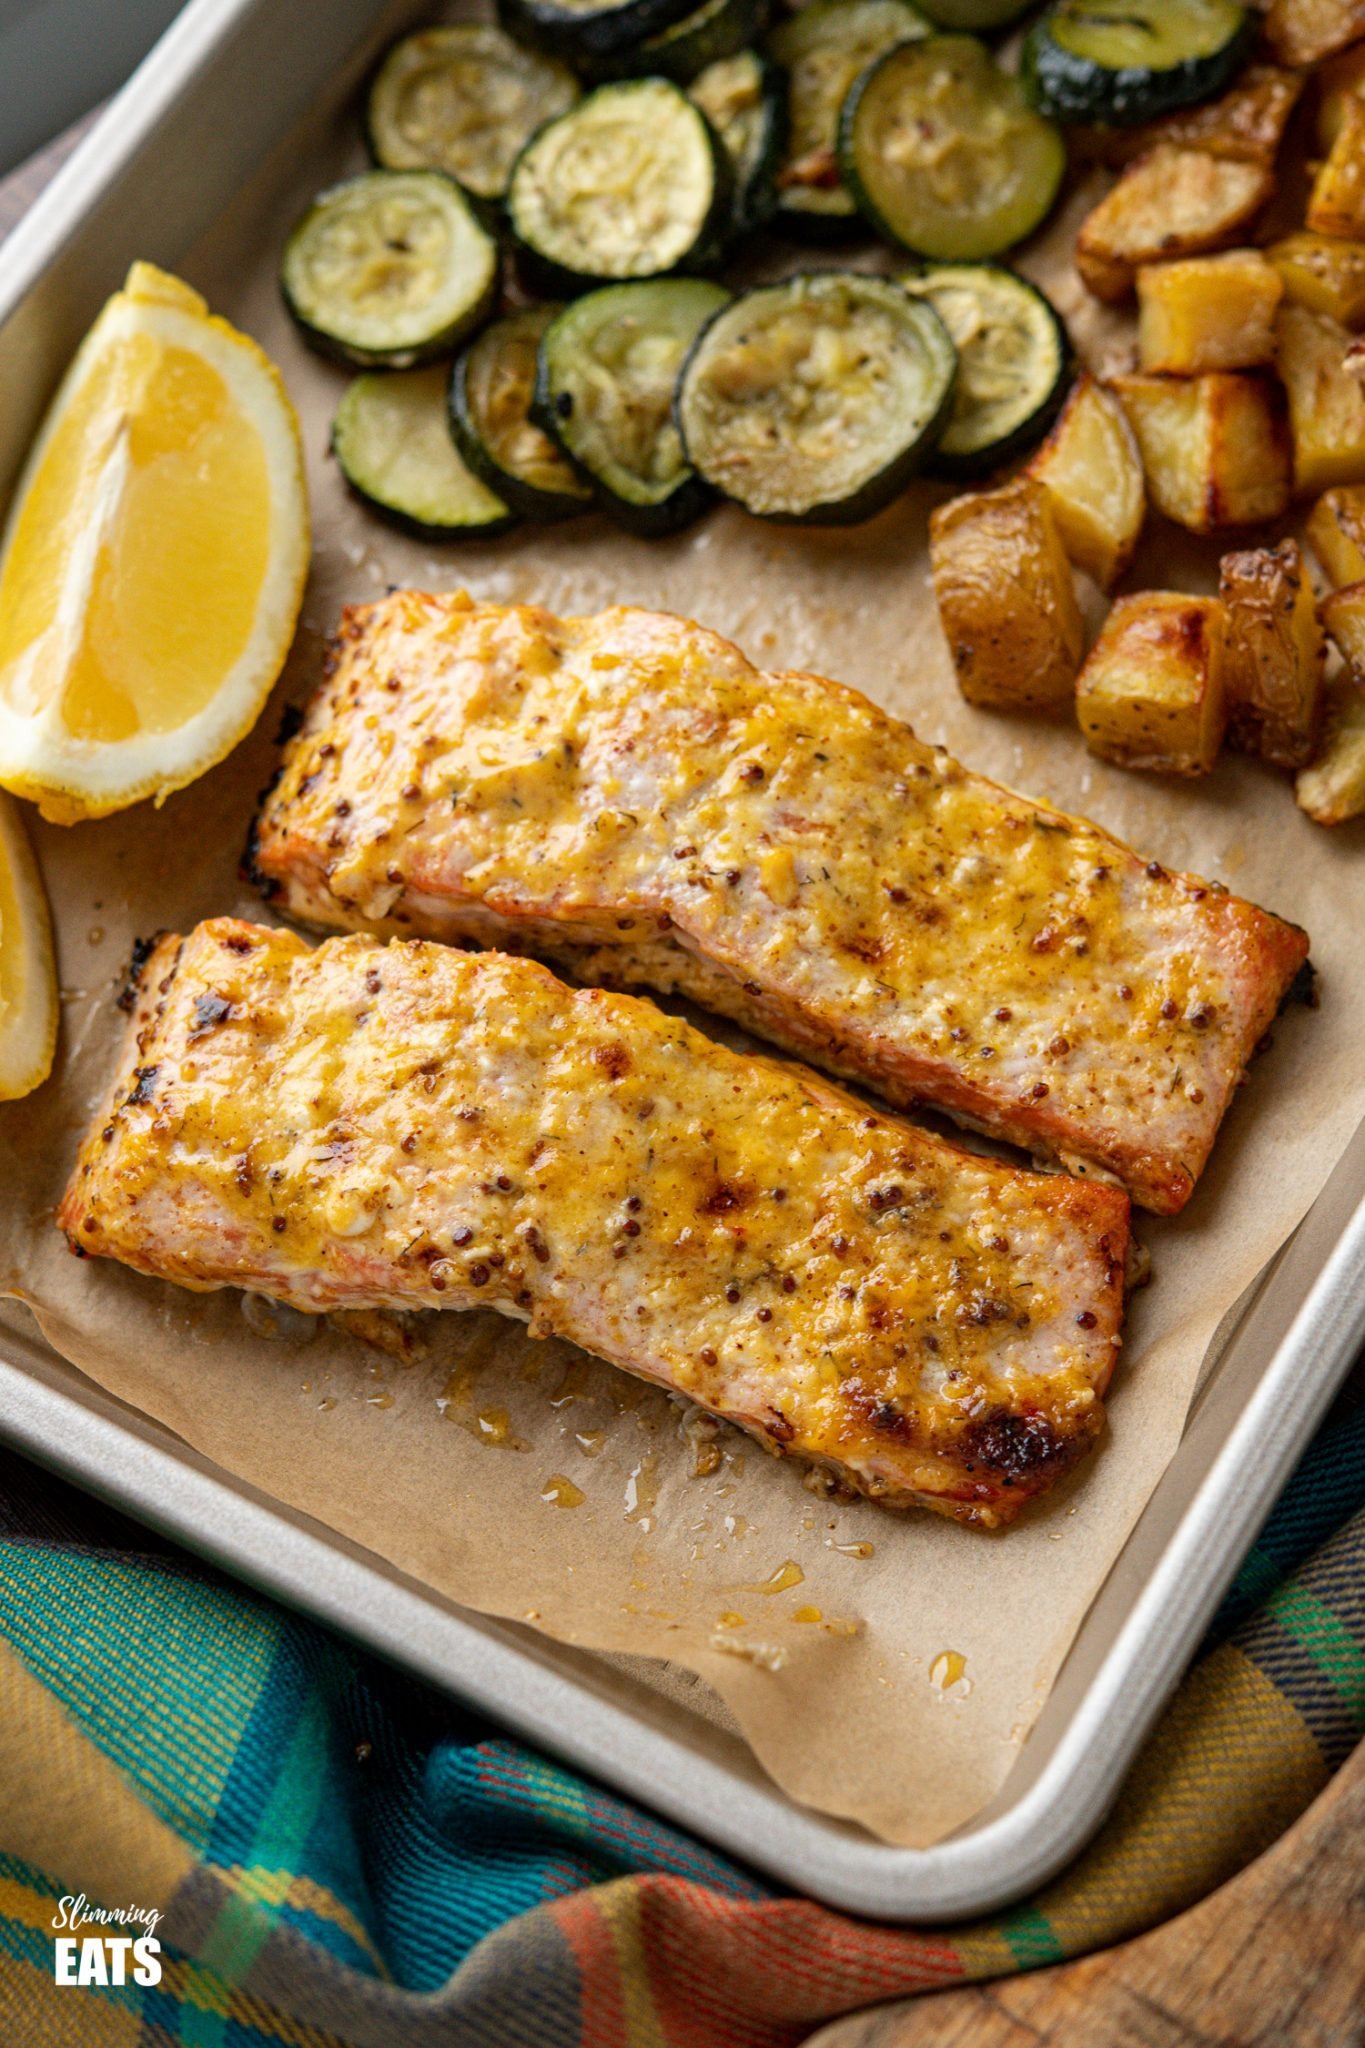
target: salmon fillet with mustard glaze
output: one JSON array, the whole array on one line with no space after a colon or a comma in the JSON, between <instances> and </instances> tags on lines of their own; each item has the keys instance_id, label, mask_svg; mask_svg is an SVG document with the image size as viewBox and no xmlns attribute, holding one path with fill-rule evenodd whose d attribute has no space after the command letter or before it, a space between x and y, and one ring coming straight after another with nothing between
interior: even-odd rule
<instances>
[{"instance_id":1,"label":"salmon fillet with mustard glaze","mask_svg":"<svg viewBox=\"0 0 1365 2048\"><path fill-rule=\"evenodd\" d=\"M346 613L324 679L259 816L248 862L286 914L313 925L472 941L545 955L582 980L679 992L906 1108L924 1102L1077 1172L1113 1175L1150 1209L1174 1213L1188 1200L1245 1065L1307 957L1305 933L1222 889L1139 856L1100 829L975 776L855 692L810 674L761 674L727 641L685 620L622 608L578 620L408 591Z\"/></svg>"},{"instance_id":2,"label":"salmon fillet with mustard glaze","mask_svg":"<svg viewBox=\"0 0 1365 2048\"><path fill-rule=\"evenodd\" d=\"M863 1104L807 1069L734 1054L642 998L569 988L533 961L412 941L335 938L313 949L295 934L223 918L158 942L143 965L118 1069L58 1211L72 1247L196 1289L241 1286L313 1313L340 1308L494 1308L655 1381L894 1506L922 1505L986 1527L1008 1521L1093 1443L1120 1337L1129 1203L1120 1190L983 1159Z\"/></svg>"}]
</instances>

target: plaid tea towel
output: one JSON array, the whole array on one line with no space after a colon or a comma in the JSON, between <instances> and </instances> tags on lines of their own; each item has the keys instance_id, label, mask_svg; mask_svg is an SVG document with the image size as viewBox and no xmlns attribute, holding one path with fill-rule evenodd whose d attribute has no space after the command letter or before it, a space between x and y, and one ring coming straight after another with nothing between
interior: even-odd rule
<instances>
[{"instance_id":1,"label":"plaid tea towel","mask_svg":"<svg viewBox=\"0 0 1365 2048\"><path fill-rule=\"evenodd\" d=\"M923 1933L859 1922L779 1891L670 1827L474 1721L449 1701L214 1573L8 1455L0 1453L0 2041L4 2048L268 2048L435 2048L788 2048L829 2018L869 2003L1053 1962L1131 1936L1192 1904L1262 1850L1303 1810L1365 1730L1365 1406L1338 1415L1318 1438L1247 1561L1208 1641L1130 1776L1112 1819L1073 1868L1022 1906L977 1924ZM116 1924L86 1917L110 1908L129 1916Z\"/></svg>"}]
</instances>

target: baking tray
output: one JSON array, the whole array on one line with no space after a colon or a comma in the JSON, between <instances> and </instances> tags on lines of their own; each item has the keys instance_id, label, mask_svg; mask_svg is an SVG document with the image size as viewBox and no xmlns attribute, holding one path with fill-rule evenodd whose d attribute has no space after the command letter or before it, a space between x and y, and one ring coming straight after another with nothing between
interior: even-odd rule
<instances>
[{"instance_id":1,"label":"baking tray","mask_svg":"<svg viewBox=\"0 0 1365 2048\"><path fill-rule=\"evenodd\" d=\"M664 1692L625 1660L598 1657L456 1607L380 1559L217 1468L162 1427L118 1403L57 1357L16 1304L0 1304L0 1433L17 1447L274 1595L334 1625L781 1881L844 1908L888 1919L944 1921L997 1908L1045 1880L1077 1852L1102 1819L1138 1746L1173 1688L1231 1577L1365 1337L1365 1125L1361 1128L1304 1223L1245 1301L1197 1398L1179 1449L1085 1620L1041 1715L1001 1793L971 1823L929 1850L886 1847L856 1827L796 1806L769 1781L693 1680ZM422 9L367 0L193 0L7 244L0 284L0 497L8 490L60 371L97 309L138 255L173 267L342 70L358 77L370 51Z\"/></svg>"}]
</instances>

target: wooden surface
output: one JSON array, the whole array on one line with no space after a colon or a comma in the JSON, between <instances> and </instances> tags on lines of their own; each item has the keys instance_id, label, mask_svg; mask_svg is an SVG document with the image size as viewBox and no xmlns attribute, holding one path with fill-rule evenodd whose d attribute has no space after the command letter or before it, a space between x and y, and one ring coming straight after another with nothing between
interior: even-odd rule
<instances>
[{"instance_id":1,"label":"wooden surface","mask_svg":"<svg viewBox=\"0 0 1365 2048\"><path fill-rule=\"evenodd\" d=\"M1365 2040L1365 1742L1298 1823L1255 1863L1199 1906L1142 1938L1072 1964L872 2010L822 2029L805 2048L1216 2048L1359 2048Z\"/></svg>"},{"instance_id":2,"label":"wooden surface","mask_svg":"<svg viewBox=\"0 0 1365 2048\"><path fill-rule=\"evenodd\" d=\"M1203 1904L1150 1935L1077 1963L876 2009L836 2023L811 2038L806 2048L1365 2048L1365 1742L1310 1810L1275 1848ZM80 139L92 115L0 183L0 240L8 233Z\"/></svg>"}]
</instances>

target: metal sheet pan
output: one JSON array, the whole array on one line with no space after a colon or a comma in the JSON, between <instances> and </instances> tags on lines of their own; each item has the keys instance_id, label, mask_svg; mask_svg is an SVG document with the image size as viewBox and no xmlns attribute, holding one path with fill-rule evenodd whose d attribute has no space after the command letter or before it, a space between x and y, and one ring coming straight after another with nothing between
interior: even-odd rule
<instances>
[{"instance_id":1,"label":"metal sheet pan","mask_svg":"<svg viewBox=\"0 0 1365 2048\"><path fill-rule=\"evenodd\" d=\"M461 1610L334 1533L262 1496L95 1387L42 1343L22 1309L0 1304L0 1436L277 1597L312 1613L468 1700L518 1731L785 1883L846 1909L894 1920L942 1921L994 1909L1046 1879L1076 1853L1099 1823L1251 1541L1365 1337L1365 1126L1300 1229L1253 1292L1199 1395L1179 1450L1085 1621L1040 1718L1001 1794L966 1828L929 1850L896 1849L787 1800L714 1716L660 1691L620 1662L567 1649L524 1629ZM417 10L368 0L194 0L9 241L0 284L0 494L7 489L62 366L95 312L137 255L174 265L341 69L357 76L380 37Z\"/></svg>"}]
</instances>

